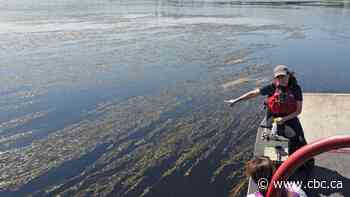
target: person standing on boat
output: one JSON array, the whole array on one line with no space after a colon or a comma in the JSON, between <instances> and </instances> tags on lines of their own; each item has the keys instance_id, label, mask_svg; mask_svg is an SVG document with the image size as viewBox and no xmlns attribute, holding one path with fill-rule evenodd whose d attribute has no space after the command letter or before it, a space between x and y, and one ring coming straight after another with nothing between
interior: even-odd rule
<instances>
[{"instance_id":1,"label":"person standing on boat","mask_svg":"<svg viewBox=\"0 0 350 197\"><path fill-rule=\"evenodd\" d=\"M225 102L230 103L231 107L237 103L244 100L250 99L256 97L260 95L267 96L267 100L266 103L268 112L267 113L268 118L274 117L278 125L286 125L290 127L294 130L295 134L293 137L287 137L289 140L289 154L291 154L301 147L307 144L304 136L304 132L299 120L298 116L302 111L302 103L303 99L301 87L299 86L294 74L290 71L286 65L277 65L274 69L273 74L274 78L271 84L265 86L248 92L237 98L229 100L225 100ZM278 135L286 137L283 133Z\"/></svg>"}]
</instances>

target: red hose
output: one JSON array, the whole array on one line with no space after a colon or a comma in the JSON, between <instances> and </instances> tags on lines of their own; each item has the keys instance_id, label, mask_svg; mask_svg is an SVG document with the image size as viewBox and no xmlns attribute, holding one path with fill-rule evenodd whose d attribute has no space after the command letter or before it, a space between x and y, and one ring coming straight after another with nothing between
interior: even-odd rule
<instances>
[{"instance_id":1,"label":"red hose","mask_svg":"<svg viewBox=\"0 0 350 197\"><path fill-rule=\"evenodd\" d=\"M302 165L308 160L315 156L328 151L335 149L341 148L350 147L350 136L335 136L316 141L310 144L308 144L299 149L291 155L289 157L286 161L284 161L274 174L270 183L273 183L277 181L281 181L286 180L294 173L296 169ZM275 184L269 184L267 195L267 197L272 197L276 196L277 190L273 185Z\"/></svg>"}]
</instances>

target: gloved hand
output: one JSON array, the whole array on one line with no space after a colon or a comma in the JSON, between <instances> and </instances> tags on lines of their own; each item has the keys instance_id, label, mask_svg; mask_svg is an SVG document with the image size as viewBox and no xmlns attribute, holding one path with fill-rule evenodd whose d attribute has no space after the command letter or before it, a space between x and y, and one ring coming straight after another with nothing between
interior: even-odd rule
<instances>
[{"instance_id":1,"label":"gloved hand","mask_svg":"<svg viewBox=\"0 0 350 197\"><path fill-rule=\"evenodd\" d=\"M284 119L282 117L278 117L273 120L278 124L283 124L284 123Z\"/></svg>"},{"instance_id":2,"label":"gloved hand","mask_svg":"<svg viewBox=\"0 0 350 197\"><path fill-rule=\"evenodd\" d=\"M238 100L236 99L231 99L229 100L224 100L225 103L229 103L231 108L232 107L233 107L236 102L237 104Z\"/></svg>"}]
</instances>

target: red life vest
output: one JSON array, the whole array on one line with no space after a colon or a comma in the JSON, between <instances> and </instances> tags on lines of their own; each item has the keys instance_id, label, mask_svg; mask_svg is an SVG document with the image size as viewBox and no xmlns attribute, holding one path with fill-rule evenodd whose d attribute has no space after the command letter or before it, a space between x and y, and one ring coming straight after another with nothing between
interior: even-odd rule
<instances>
[{"instance_id":1,"label":"red life vest","mask_svg":"<svg viewBox=\"0 0 350 197\"><path fill-rule=\"evenodd\" d=\"M268 108L273 115L282 116L286 116L296 111L297 109L297 102L291 90L290 90L287 86L285 91L282 91L278 84L274 82L275 88L276 86L275 91L273 95L268 97L267 104Z\"/></svg>"}]
</instances>

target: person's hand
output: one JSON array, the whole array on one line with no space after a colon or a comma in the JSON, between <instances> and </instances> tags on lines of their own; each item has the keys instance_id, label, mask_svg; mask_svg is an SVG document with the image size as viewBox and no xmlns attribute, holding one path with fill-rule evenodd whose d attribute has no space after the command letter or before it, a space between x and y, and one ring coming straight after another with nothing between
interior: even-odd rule
<instances>
[{"instance_id":1,"label":"person's hand","mask_svg":"<svg viewBox=\"0 0 350 197\"><path fill-rule=\"evenodd\" d=\"M275 120L277 124L283 124L284 123L284 119L282 117L278 117L273 120Z\"/></svg>"},{"instance_id":2,"label":"person's hand","mask_svg":"<svg viewBox=\"0 0 350 197\"><path fill-rule=\"evenodd\" d=\"M231 99L229 100L224 100L225 103L229 103L231 108L232 107L233 107L234 104L238 102L238 100L236 99Z\"/></svg>"}]
</instances>

